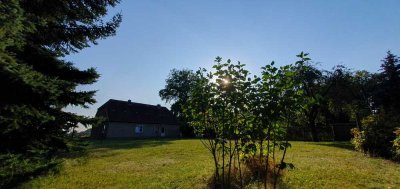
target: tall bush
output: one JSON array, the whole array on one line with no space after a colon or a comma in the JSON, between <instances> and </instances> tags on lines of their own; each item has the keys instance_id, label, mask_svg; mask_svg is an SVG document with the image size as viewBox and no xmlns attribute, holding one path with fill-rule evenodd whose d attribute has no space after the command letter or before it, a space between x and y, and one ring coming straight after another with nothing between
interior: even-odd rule
<instances>
[{"instance_id":1,"label":"tall bush","mask_svg":"<svg viewBox=\"0 0 400 189\"><path fill-rule=\"evenodd\" d=\"M388 158L396 158L397 154L398 147L397 149L396 131L396 127L398 127L400 123L399 118L395 115L387 113L381 112L381 113L368 116L362 120L362 125L361 129L353 129L352 132L354 137L351 142L354 144L356 149L365 153L372 156L378 156Z\"/></svg>"},{"instance_id":2,"label":"tall bush","mask_svg":"<svg viewBox=\"0 0 400 189\"><path fill-rule=\"evenodd\" d=\"M242 63L233 64L229 59L224 63L220 57L215 58L214 72L209 72L204 68L196 72L197 76L196 85L192 88L188 100L184 107L184 113L191 118L190 124L194 127L197 134L202 137L202 142L212 155L214 162L215 172L211 180L213 188L244 188L249 182L257 181L259 187L264 186L264 188L270 186L275 188L282 170L293 165L285 162L286 150L290 145L288 141L287 131L296 117L302 101L303 94L300 84L296 78L305 61L309 60L306 54L302 53L297 56L301 59L294 65L288 65L280 67L275 67L273 62L263 67L261 77L251 76Z\"/></svg>"}]
</instances>

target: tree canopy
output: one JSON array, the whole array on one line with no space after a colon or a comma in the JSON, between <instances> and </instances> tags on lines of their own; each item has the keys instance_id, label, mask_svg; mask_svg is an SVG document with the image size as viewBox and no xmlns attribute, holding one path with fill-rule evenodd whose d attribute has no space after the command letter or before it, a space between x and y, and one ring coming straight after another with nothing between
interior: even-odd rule
<instances>
[{"instance_id":1,"label":"tree canopy","mask_svg":"<svg viewBox=\"0 0 400 189\"><path fill-rule=\"evenodd\" d=\"M172 103L171 106L171 110L175 116L179 119L181 131L184 136L194 136L193 129L188 124L188 120L191 120L183 112L183 108L187 103L189 96L189 94L192 89L197 81L198 77L192 70L184 69L180 70L172 69L167 79L166 78L166 83L165 88L159 91L159 96L168 103Z\"/></svg>"}]
</instances>

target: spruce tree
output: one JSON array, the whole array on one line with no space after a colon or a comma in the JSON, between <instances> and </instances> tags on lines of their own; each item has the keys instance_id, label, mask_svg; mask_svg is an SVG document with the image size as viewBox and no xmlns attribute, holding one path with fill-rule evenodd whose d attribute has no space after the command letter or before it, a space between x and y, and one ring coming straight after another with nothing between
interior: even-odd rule
<instances>
[{"instance_id":1,"label":"spruce tree","mask_svg":"<svg viewBox=\"0 0 400 189\"><path fill-rule=\"evenodd\" d=\"M382 60L380 78L380 83L378 92L375 99L378 99L378 102L386 112L392 112L396 114L400 113L400 102L398 99L400 95L400 59L395 55L388 50L386 57Z\"/></svg>"},{"instance_id":2,"label":"spruce tree","mask_svg":"<svg viewBox=\"0 0 400 189\"><path fill-rule=\"evenodd\" d=\"M0 94L0 175L2 181L10 171L15 175L24 175L35 172L40 166L28 168L21 167L21 170L15 170L7 164L12 159L16 161L46 161L53 158L57 153L68 151L68 132L79 124L88 125L94 124L96 120L91 118L66 112L64 108L70 105L85 107L95 102L94 95L96 91L77 91L76 87L80 85L88 85L94 83L98 79L99 75L93 67L82 71L74 66L72 62L66 61L63 57L72 53L76 53L93 44L97 44L97 40L114 35L121 21L121 15L117 14L107 21L103 21L108 9L117 5L120 0L53 0L49 1L35 0L1 0L0 7L0 81L2 90Z\"/></svg>"}]
</instances>

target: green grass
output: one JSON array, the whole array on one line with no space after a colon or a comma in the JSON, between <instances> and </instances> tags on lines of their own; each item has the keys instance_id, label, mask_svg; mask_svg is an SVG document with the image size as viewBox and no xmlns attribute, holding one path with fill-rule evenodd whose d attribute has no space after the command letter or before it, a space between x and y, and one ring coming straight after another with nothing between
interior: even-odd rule
<instances>
[{"instance_id":1,"label":"green grass","mask_svg":"<svg viewBox=\"0 0 400 189\"><path fill-rule=\"evenodd\" d=\"M212 160L209 154L198 140L112 140L91 142L88 155L82 157L66 159L62 169L57 173L36 178L22 185L21 188L192 188L205 188L207 181L213 172ZM287 171L282 179L281 188L400 188L400 165L387 160L376 158L370 158L352 150L349 143L325 142L320 143L302 142L292 142L292 147L288 152L287 161L295 163L296 169Z\"/></svg>"},{"instance_id":2,"label":"green grass","mask_svg":"<svg viewBox=\"0 0 400 189\"><path fill-rule=\"evenodd\" d=\"M307 142L293 142L293 148L289 150L287 160L295 163L296 169L292 171L288 171L282 180L289 188L344 188L348 189L355 188L400 188L400 164L391 161L378 158L371 158L353 150L350 143L326 142L317 143Z\"/></svg>"}]
</instances>

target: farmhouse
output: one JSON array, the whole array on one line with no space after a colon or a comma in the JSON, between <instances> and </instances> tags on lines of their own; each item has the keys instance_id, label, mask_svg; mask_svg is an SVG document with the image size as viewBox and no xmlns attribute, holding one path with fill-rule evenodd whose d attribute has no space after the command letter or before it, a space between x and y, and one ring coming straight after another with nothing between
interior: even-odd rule
<instances>
[{"instance_id":1,"label":"farmhouse","mask_svg":"<svg viewBox=\"0 0 400 189\"><path fill-rule=\"evenodd\" d=\"M133 138L156 137L176 137L180 136L179 126L177 120L173 114L165 107L158 105L155 106L146 104L136 103L129 100L125 101L111 99L97 109L96 117L100 117L105 120L102 124L91 129L91 138Z\"/></svg>"}]
</instances>

